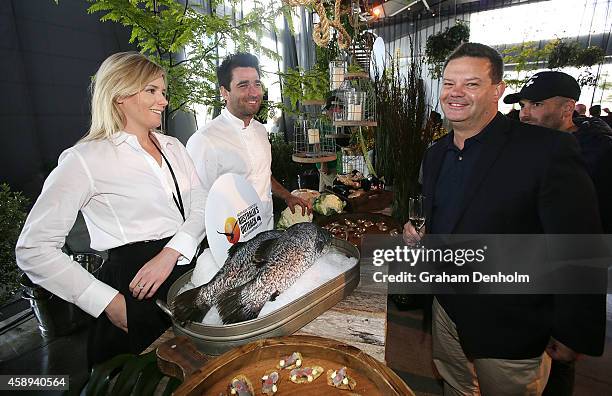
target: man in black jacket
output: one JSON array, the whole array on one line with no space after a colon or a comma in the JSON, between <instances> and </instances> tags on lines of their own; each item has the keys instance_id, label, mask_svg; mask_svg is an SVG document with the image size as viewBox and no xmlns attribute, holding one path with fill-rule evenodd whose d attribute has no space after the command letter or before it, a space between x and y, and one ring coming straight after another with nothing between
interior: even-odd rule
<instances>
[{"instance_id":1,"label":"man in black jacket","mask_svg":"<svg viewBox=\"0 0 612 396\"><path fill-rule=\"evenodd\" d=\"M504 102L510 104L518 102L521 108L520 113L520 121L530 124L572 133L578 142L583 160L594 183L597 192L603 228L605 233L612 233L612 129L598 117L573 116L573 112L576 101L580 95L580 88L576 80L571 76L565 73L556 71L544 71L536 74L530 78L520 92L508 95L504 98Z\"/></svg>"},{"instance_id":2,"label":"man in black jacket","mask_svg":"<svg viewBox=\"0 0 612 396\"><path fill-rule=\"evenodd\" d=\"M503 62L496 50L481 44L468 43L459 47L446 62L440 99L445 115L452 123L453 131L428 149L423 162L427 233L439 234L590 234L602 233L594 187L581 161L576 141L571 135L509 120L496 111L506 85L502 82ZM458 395L540 395L546 383L551 357L562 360L574 360L579 353L598 355L602 353L605 328L605 300L596 297L578 298L568 295L437 295L433 307L433 346L434 362L445 382L445 394ZM403 228L406 239L416 236L414 229L408 224Z\"/></svg>"},{"instance_id":3,"label":"man in black jacket","mask_svg":"<svg viewBox=\"0 0 612 396\"><path fill-rule=\"evenodd\" d=\"M574 78L566 73L555 71L546 71L535 74L518 93L508 95L503 99L506 104L519 103L520 107L520 120L526 123L572 133L579 143L581 154L588 172L592 179L597 193L603 229L605 233L612 233L612 129L598 117L573 116L576 103L580 96L580 86ZM574 361L566 362L554 360L552 364L549 380L543 395L559 396L572 395L574 384Z\"/></svg>"}]
</instances>

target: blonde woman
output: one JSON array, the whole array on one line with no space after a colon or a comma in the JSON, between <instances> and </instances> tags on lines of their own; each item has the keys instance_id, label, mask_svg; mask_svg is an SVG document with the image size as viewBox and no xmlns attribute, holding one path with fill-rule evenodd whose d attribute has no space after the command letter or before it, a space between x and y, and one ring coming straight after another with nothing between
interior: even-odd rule
<instances>
[{"instance_id":1,"label":"blonde woman","mask_svg":"<svg viewBox=\"0 0 612 396\"><path fill-rule=\"evenodd\" d=\"M103 62L92 83L92 118L90 131L81 141L61 154L57 166L45 181L42 192L30 213L16 247L17 263L34 282L97 318L90 332L88 354L90 366L120 353L139 353L167 329L171 323L155 304L156 297L164 299L172 282L191 267L190 263L204 234L204 209L205 195L192 162L184 147L177 139L154 132L160 125L163 112L168 103L165 97L165 75L163 69L139 53L125 52L112 55ZM61 251L66 236L73 225L79 209L83 214L91 237L91 247L96 250L109 250L109 257L97 279Z\"/></svg>"}]
</instances>

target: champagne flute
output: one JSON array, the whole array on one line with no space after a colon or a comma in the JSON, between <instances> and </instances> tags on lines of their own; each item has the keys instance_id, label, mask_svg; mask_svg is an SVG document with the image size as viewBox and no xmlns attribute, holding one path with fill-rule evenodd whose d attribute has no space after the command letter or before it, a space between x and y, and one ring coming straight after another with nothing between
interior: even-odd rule
<instances>
[{"instance_id":1,"label":"champagne flute","mask_svg":"<svg viewBox=\"0 0 612 396\"><path fill-rule=\"evenodd\" d=\"M425 216L424 199L423 195L419 195L415 197L409 198L409 220L417 232L420 233L420 231L425 224Z\"/></svg>"}]
</instances>

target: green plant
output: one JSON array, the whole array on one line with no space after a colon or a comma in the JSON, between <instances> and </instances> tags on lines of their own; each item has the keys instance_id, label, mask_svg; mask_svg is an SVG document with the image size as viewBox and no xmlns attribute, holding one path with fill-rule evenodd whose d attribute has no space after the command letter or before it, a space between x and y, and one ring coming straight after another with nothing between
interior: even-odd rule
<instances>
[{"instance_id":1,"label":"green plant","mask_svg":"<svg viewBox=\"0 0 612 396\"><path fill-rule=\"evenodd\" d=\"M528 75L522 74L524 72L541 68L540 63L548 59L551 49L551 47L547 45L540 49L536 42L525 42L503 50L502 52L504 64L514 66L514 70L517 74L517 78L506 78L504 79L507 85L517 90L522 87L528 78Z\"/></svg>"},{"instance_id":2,"label":"green plant","mask_svg":"<svg viewBox=\"0 0 612 396\"><path fill-rule=\"evenodd\" d=\"M350 64L347 71L350 73L363 72L365 72L363 68L359 65L357 64Z\"/></svg>"},{"instance_id":3,"label":"green plant","mask_svg":"<svg viewBox=\"0 0 612 396\"><path fill-rule=\"evenodd\" d=\"M584 48L576 41L570 41L567 39L557 39L550 42L547 46L550 47L550 52L548 62L548 68L553 69L571 66L578 67L590 67L596 64L602 63L604 60L605 53L602 48L595 46L591 46Z\"/></svg>"},{"instance_id":4,"label":"green plant","mask_svg":"<svg viewBox=\"0 0 612 396\"><path fill-rule=\"evenodd\" d=\"M327 71L316 68L306 71L299 67L294 69L289 68L287 72L282 72L278 73L282 80L282 90L283 96L289 99L291 107L288 111L297 112L297 102L305 100L325 100L329 89L329 77Z\"/></svg>"},{"instance_id":5,"label":"green plant","mask_svg":"<svg viewBox=\"0 0 612 396\"><path fill-rule=\"evenodd\" d=\"M425 51L427 62L429 65L429 71L434 79L438 79L441 77L444 63L446 59L452 52L456 48L463 43L469 41L470 31L469 27L464 21L457 21L456 25L445 29L445 31L432 35L427 38Z\"/></svg>"},{"instance_id":6,"label":"green plant","mask_svg":"<svg viewBox=\"0 0 612 396\"><path fill-rule=\"evenodd\" d=\"M19 281L20 271L16 264L15 253L15 246L24 224L27 214L26 210L29 200L23 196L21 192L12 192L8 184L4 183L0 185L0 234L2 237L0 240L0 305L5 304L20 287Z\"/></svg>"},{"instance_id":7,"label":"green plant","mask_svg":"<svg viewBox=\"0 0 612 396\"><path fill-rule=\"evenodd\" d=\"M387 184L392 184L394 189L393 216L403 225L408 219L408 198L418 192L418 177L423 153L431 141L434 132L433 128L425 128L426 114L426 94L421 75L422 63L419 57L412 57L412 61L409 65L407 70L400 71L399 65L394 61L385 67L384 72L375 76L376 104L378 124L375 135L376 167L379 175L383 175Z\"/></svg>"},{"instance_id":8,"label":"green plant","mask_svg":"<svg viewBox=\"0 0 612 396\"><path fill-rule=\"evenodd\" d=\"M151 395L156 394L169 396L182 382L178 379L166 376L161 372L157 364L156 350L154 350L146 354L141 355L123 354L114 357L93 367L87 386L86 395L90 396L107 395ZM80 395L81 389L71 387L70 391L66 392L65 395Z\"/></svg>"},{"instance_id":9,"label":"green plant","mask_svg":"<svg viewBox=\"0 0 612 396\"><path fill-rule=\"evenodd\" d=\"M340 53L339 49L336 42L333 39L327 47L315 46L315 54L316 62L314 67L327 73L329 73L329 63L333 60L337 59Z\"/></svg>"},{"instance_id":10,"label":"green plant","mask_svg":"<svg viewBox=\"0 0 612 396\"><path fill-rule=\"evenodd\" d=\"M566 67L575 65L577 56L581 49L577 42L569 42L565 40L556 39L550 43L551 45L551 51L548 60L548 68L553 69Z\"/></svg>"},{"instance_id":11,"label":"green plant","mask_svg":"<svg viewBox=\"0 0 612 396\"><path fill-rule=\"evenodd\" d=\"M605 54L604 50L600 47L596 46L590 46L583 49L578 53L576 57L576 61L575 65L579 67L582 66L590 67L596 64L602 63L604 60Z\"/></svg>"},{"instance_id":12,"label":"green plant","mask_svg":"<svg viewBox=\"0 0 612 396\"><path fill-rule=\"evenodd\" d=\"M263 54L273 59L279 59L279 55L261 46L263 32L267 29L275 29L275 18L282 13L286 15L291 11L278 0L262 2L256 0L250 3L253 7L250 12L246 13L238 21L234 17L236 12L220 15L216 13L217 6L224 3L222 0L210 0L208 3L212 11L208 13L199 10L190 5L190 1L166 0L87 0L92 4L88 9L89 13L103 13L99 20L116 22L131 29L130 43L135 43L140 50L165 68L167 72L169 106L164 115L164 127L175 112L180 110L189 111L193 104L220 105L216 83L216 68L219 57L218 47L228 48L228 44L233 43L237 51L245 51ZM240 2L231 0L232 7Z\"/></svg>"}]
</instances>

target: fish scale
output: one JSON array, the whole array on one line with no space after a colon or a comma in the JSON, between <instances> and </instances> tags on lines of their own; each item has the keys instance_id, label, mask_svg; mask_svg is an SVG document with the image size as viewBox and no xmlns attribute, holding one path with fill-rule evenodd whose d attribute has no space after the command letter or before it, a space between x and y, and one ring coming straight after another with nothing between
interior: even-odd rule
<instances>
[{"instance_id":1,"label":"fish scale","mask_svg":"<svg viewBox=\"0 0 612 396\"><path fill-rule=\"evenodd\" d=\"M216 300L220 293L233 287L240 286L257 275L259 269L258 262L253 260L260 246L266 241L278 238L284 232L274 230L262 232L252 239L244 243L244 245L236 246L235 254L229 256L225 264L219 272L201 291L196 300L196 304L200 306L205 305L211 306L215 304Z\"/></svg>"},{"instance_id":2,"label":"fish scale","mask_svg":"<svg viewBox=\"0 0 612 396\"><path fill-rule=\"evenodd\" d=\"M256 260L259 249L264 244L281 236L283 231L272 230L261 232L250 240L233 245L228 251L228 257L223 266L209 283L179 294L170 304L169 308L176 320L181 323L189 321L200 321L216 302L219 295L223 292L232 288L237 287L254 278L259 272L260 267L266 263Z\"/></svg>"},{"instance_id":3,"label":"fish scale","mask_svg":"<svg viewBox=\"0 0 612 396\"><path fill-rule=\"evenodd\" d=\"M234 323L255 318L268 300L273 299L292 285L324 252L331 242L331 235L325 230L313 223L298 223L287 229L274 243L269 252L266 266L261 268L255 278L238 288L231 289L223 293L217 300L218 309L224 323Z\"/></svg>"}]
</instances>

